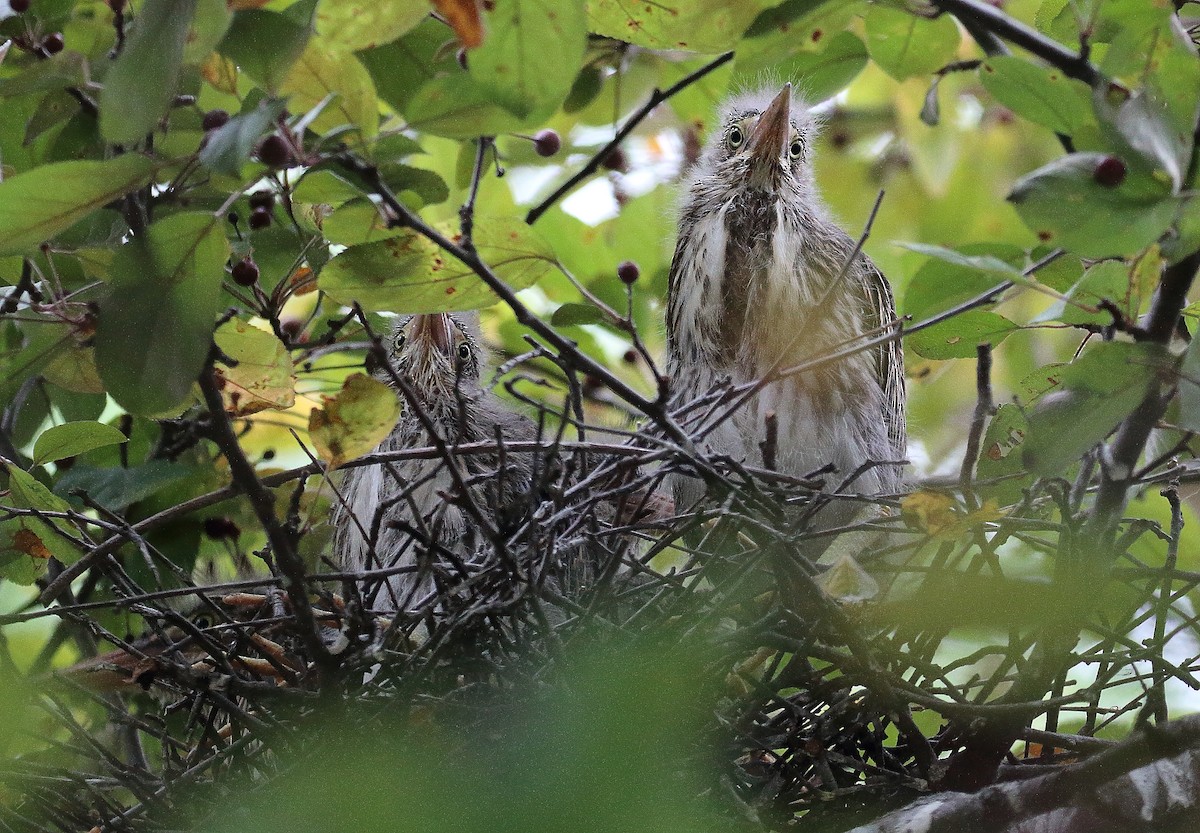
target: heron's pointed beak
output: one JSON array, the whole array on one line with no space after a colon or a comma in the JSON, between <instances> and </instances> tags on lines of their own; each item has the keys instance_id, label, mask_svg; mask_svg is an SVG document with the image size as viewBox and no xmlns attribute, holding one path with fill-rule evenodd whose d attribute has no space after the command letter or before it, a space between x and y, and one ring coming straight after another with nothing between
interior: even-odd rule
<instances>
[{"instance_id":1,"label":"heron's pointed beak","mask_svg":"<svg viewBox=\"0 0 1200 833\"><path fill-rule=\"evenodd\" d=\"M786 83L759 118L748 139L747 150L750 160L750 177L752 185L761 188L773 188L782 169L781 160L784 148L790 137L790 104L792 92L792 83Z\"/></svg>"},{"instance_id":2,"label":"heron's pointed beak","mask_svg":"<svg viewBox=\"0 0 1200 833\"><path fill-rule=\"evenodd\" d=\"M421 341L429 347L447 356L451 355L453 346L452 329L453 325L449 315L445 313L415 315L412 325L411 337Z\"/></svg>"}]
</instances>

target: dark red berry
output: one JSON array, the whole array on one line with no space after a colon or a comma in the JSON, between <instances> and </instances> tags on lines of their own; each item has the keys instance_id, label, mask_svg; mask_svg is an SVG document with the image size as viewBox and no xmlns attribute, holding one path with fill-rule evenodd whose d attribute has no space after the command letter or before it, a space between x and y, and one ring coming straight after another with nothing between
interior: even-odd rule
<instances>
[{"instance_id":1,"label":"dark red berry","mask_svg":"<svg viewBox=\"0 0 1200 833\"><path fill-rule=\"evenodd\" d=\"M269 209L273 207L274 203L274 194L269 191L259 191L249 195L248 201L252 209L261 207Z\"/></svg>"},{"instance_id":2,"label":"dark red berry","mask_svg":"<svg viewBox=\"0 0 1200 833\"><path fill-rule=\"evenodd\" d=\"M598 377L591 374L584 375L583 384L584 391L588 393L594 393L604 386L604 382Z\"/></svg>"},{"instance_id":3,"label":"dark red berry","mask_svg":"<svg viewBox=\"0 0 1200 833\"><path fill-rule=\"evenodd\" d=\"M55 32L46 36L43 40L41 45L43 50L49 55L53 55L61 52L65 44L63 36L61 32Z\"/></svg>"},{"instance_id":4,"label":"dark red berry","mask_svg":"<svg viewBox=\"0 0 1200 833\"><path fill-rule=\"evenodd\" d=\"M292 152L286 141L280 136L275 133L264 138L259 144L257 152L258 160L272 168L281 168L286 167L293 162Z\"/></svg>"},{"instance_id":5,"label":"dark red berry","mask_svg":"<svg viewBox=\"0 0 1200 833\"><path fill-rule=\"evenodd\" d=\"M261 207L257 207L251 213L248 222L249 227L253 230L261 230L271 225L272 219L272 213L269 208Z\"/></svg>"},{"instance_id":6,"label":"dark red berry","mask_svg":"<svg viewBox=\"0 0 1200 833\"><path fill-rule=\"evenodd\" d=\"M307 335L304 331L304 321L297 319L289 319L281 321L280 326L281 331L294 343L303 343L307 341Z\"/></svg>"},{"instance_id":7,"label":"dark red berry","mask_svg":"<svg viewBox=\"0 0 1200 833\"><path fill-rule=\"evenodd\" d=\"M221 540L225 539L236 540L240 535L240 529L234 521L227 517L212 517L204 520L203 525L205 535L214 540Z\"/></svg>"},{"instance_id":8,"label":"dark red berry","mask_svg":"<svg viewBox=\"0 0 1200 833\"><path fill-rule=\"evenodd\" d=\"M202 118L201 125L203 130L207 131L216 129L226 124L230 120L230 116L227 111L220 109L214 109L205 113Z\"/></svg>"},{"instance_id":9,"label":"dark red berry","mask_svg":"<svg viewBox=\"0 0 1200 833\"><path fill-rule=\"evenodd\" d=\"M247 256L235 263L232 268L231 273L233 278L236 283L242 286L253 286L258 280L261 272L252 257Z\"/></svg>"},{"instance_id":10,"label":"dark red berry","mask_svg":"<svg viewBox=\"0 0 1200 833\"><path fill-rule=\"evenodd\" d=\"M620 280L627 285L631 285L638 280L641 271L635 262L629 260L621 262L617 268L617 273Z\"/></svg>"},{"instance_id":11,"label":"dark red berry","mask_svg":"<svg viewBox=\"0 0 1200 833\"><path fill-rule=\"evenodd\" d=\"M1103 187L1114 188L1118 186L1124 181L1127 171L1125 163L1116 156L1108 156L1098 164L1093 174L1094 181Z\"/></svg>"},{"instance_id":12,"label":"dark red berry","mask_svg":"<svg viewBox=\"0 0 1200 833\"><path fill-rule=\"evenodd\" d=\"M561 147L561 139L559 134L555 131L551 129L545 129L536 133L533 139L536 153L543 157L551 157L558 153Z\"/></svg>"},{"instance_id":13,"label":"dark red berry","mask_svg":"<svg viewBox=\"0 0 1200 833\"><path fill-rule=\"evenodd\" d=\"M639 354L637 350L630 348L623 353L623 361L628 364L636 364L639 359Z\"/></svg>"},{"instance_id":14,"label":"dark red berry","mask_svg":"<svg viewBox=\"0 0 1200 833\"><path fill-rule=\"evenodd\" d=\"M9 0L9 6L14 14L21 14L28 10L30 6L30 0Z\"/></svg>"},{"instance_id":15,"label":"dark red berry","mask_svg":"<svg viewBox=\"0 0 1200 833\"><path fill-rule=\"evenodd\" d=\"M627 172L629 168L629 164L627 156L623 150L619 148L615 148L605 156L601 164L607 169L621 173Z\"/></svg>"}]
</instances>

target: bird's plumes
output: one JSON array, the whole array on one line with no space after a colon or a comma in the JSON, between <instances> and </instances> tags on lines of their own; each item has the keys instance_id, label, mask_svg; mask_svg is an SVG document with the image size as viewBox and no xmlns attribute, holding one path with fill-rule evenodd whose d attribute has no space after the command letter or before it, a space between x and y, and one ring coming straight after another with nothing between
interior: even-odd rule
<instances>
[{"instance_id":1,"label":"bird's plumes","mask_svg":"<svg viewBox=\"0 0 1200 833\"><path fill-rule=\"evenodd\" d=\"M529 511L533 497L534 454L504 453L497 451L482 454L435 456L353 468L347 473L334 519L336 555L344 570L359 572L395 569L402 571L362 582L366 602L378 610L414 610L424 608L446 585L467 579L478 561L496 556L495 543ZM389 366L377 375L402 390L404 402L402 418L376 452L484 442L536 440L538 432L532 420L515 412L482 386L481 375L487 359L475 315L446 313L413 316L398 320L388 345Z\"/></svg>"},{"instance_id":2,"label":"bird's plumes","mask_svg":"<svg viewBox=\"0 0 1200 833\"><path fill-rule=\"evenodd\" d=\"M893 294L885 278L834 220L818 193L812 165L816 120L788 86L737 95L724 104L697 163L690 169L681 202L679 234L670 274L668 310L668 363L676 407L710 392L726 378L737 384L754 382L776 370L830 355L889 331L896 322ZM843 478L860 472L847 491L871 496L898 490L906 444L903 362L898 342L893 340L769 384L731 412L722 404L688 413L685 424L707 451L758 467L771 462L779 472L800 477L832 465ZM704 486L699 480L681 476L676 483L676 503L683 509L701 498ZM819 514L821 526L843 523L854 514L854 507L836 502ZM764 460L761 449L770 412L778 428L773 460Z\"/></svg>"}]
</instances>

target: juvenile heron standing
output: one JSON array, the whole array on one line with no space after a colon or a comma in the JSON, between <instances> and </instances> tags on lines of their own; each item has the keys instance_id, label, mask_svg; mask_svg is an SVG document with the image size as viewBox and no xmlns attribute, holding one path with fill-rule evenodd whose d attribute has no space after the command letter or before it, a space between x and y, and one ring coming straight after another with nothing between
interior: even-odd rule
<instances>
[{"instance_id":1,"label":"juvenile heron standing","mask_svg":"<svg viewBox=\"0 0 1200 833\"><path fill-rule=\"evenodd\" d=\"M682 201L678 240L670 272L668 314L668 363L677 406L704 394L728 376L735 385L759 380L776 367L785 368L841 350L888 331L896 319L893 295L884 276L836 223L818 193L813 174L812 145L817 124L787 83L782 89L735 95L720 108L720 121L691 172ZM902 352L898 341L890 341L803 373L770 383L707 433L700 447L760 467L768 414L773 412L777 427L774 468L783 474L803 476L831 464L843 478L868 465L846 491L869 496L896 491L901 482L900 465L869 465L904 459L906 448L905 401ZM855 515L855 504L836 500L817 516L820 527L846 523ZM694 478L676 479L676 503L682 510L702 497L704 485Z\"/></svg>"},{"instance_id":2,"label":"juvenile heron standing","mask_svg":"<svg viewBox=\"0 0 1200 833\"><path fill-rule=\"evenodd\" d=\"M486 557L488 541L478 517L503 535L527 513L533 499L533 453L462 454L453 456L478 515L466 510L461 499L449 500L460 488L443 458L415 459L351 468L344 482L341 502L335 511L335 552L344 570L359 571L393 567L410 568L385 580L365 583L364 598L378 610L418 609L435 589L434 571L459 576L474 561ZM418 314L398 321L388 346L388 359L396 376L405 381L415 401L406 401L400 422L375 451L381 452L434 446L433 426L437 439L451 446L464 443L535 440L539 431L529 418L514 412L480 383L486 358L474 314ZM394 377L385 371L379 378L391 383Z\"/></svg>"}]
</instances>

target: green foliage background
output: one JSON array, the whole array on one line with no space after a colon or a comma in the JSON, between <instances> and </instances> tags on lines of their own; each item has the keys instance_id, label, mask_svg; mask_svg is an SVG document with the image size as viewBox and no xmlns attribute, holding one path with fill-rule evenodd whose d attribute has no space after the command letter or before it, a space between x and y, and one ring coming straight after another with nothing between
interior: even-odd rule
<instances>
[{"instance_id":1,"label":"green foliage background","mask_svg":"<svg viewBox=\"0 0 1200 833\"><path fill-rule=\"evenodd\" d=\"M359 4L328 0L96 2L92 0L33 0L30 11L0 20L0 281L8 298L0 324L0 454L8 460L4 506L49 511L85 508L73 490L84 489L95 504L132 522L223 486L230 474L209 443L173 436L169 420L195 414L213 326L232 309L217 342L239 365L225 370L227 403L260 470L308 461L298 442L329 460L328 441L308 437L309 414L360 368L365 335L345 310L357 301L384 330L381 314L483 307L486 332L502 358L524 353L527 331L470 270L409 229L389 228L368 180L345 159L373 168L402 203L447 236L457 234L481 137L489 136L474 215L476 250L531 308L641 393L653 395L653 378L593 299L623 312L627 298L615 270L626 259L641 266L629 307L643 339L659 355L679 172L706 134L715 105L729 90L790 79L824 110L816 173L826 199L853 235L862 231L880 190L886 192L864 248L890 277L908 326L919 324L1001 287L989 301L905 337L914 472L956 475L976 399L974 358L980 342L995 345L994 394L1001 409L984 436L980 494L1000 511L1017 504L1035 477L1075 476L1079 459L1134 410L1157 374L1183 374L1157 448L1191 452L1184 432L1200 429L1195 350L1156 349L1130 337L1164 270L1200 248L1200 216L1194 148L1200 61L1173 5L1165 0L1012 0L1003 12L1074 51L1087 30L1090 64L1104 76L1094 87L1026 51L988 58L954 18L923 4L760 0L633 4L612 0L500 0L486 5L477 47L469 24L450 25L422 0ZM25 609L52 556L70 566L87 545L66 521L28 514L0 518L0 613ZM174 520L148 537L184 571L227 557L227 543L202 534L204 519L221 514L240 524L242 553L266 540L247 509L232 501ZM529 225L527 212L588 162L644 102L728 50L735 56L657 107L625 140L622 164L601 169ZM26 669L46 642L46 621L5 625L7 659ZM304 496L305 554L313 564L325 547L328 500L314 489ZM601 385L589 391L588 417L619 427L638 416ZM369 424L394 404L370 397L348 438L362 454L378 439ZM293 165L271 168L254 156L264 134L289 135ZM1192 511L1188 506L1178 568L1200 569ZM1167 524L1168 505L1149 489L1128 513ZM275 194L270 226L251 230L249 194ZM543 159L527 138L547 128L563 136L562 151ZM238 286L229 270L246 255L259 266L257 287ZM560 397L564 381L546 367L547 389L529 395ZM201 119L216 109L233 118L207 133ZM41 664L66 665L75 650L66 645ZM138 627L130 613L112 613L109 627ZM1064 253L1031 274L1027 268L1060 247ZM444 15L473 3L434 3ZM46 47L59 31L65 48Z\"/></svg>"}]
</instances>

